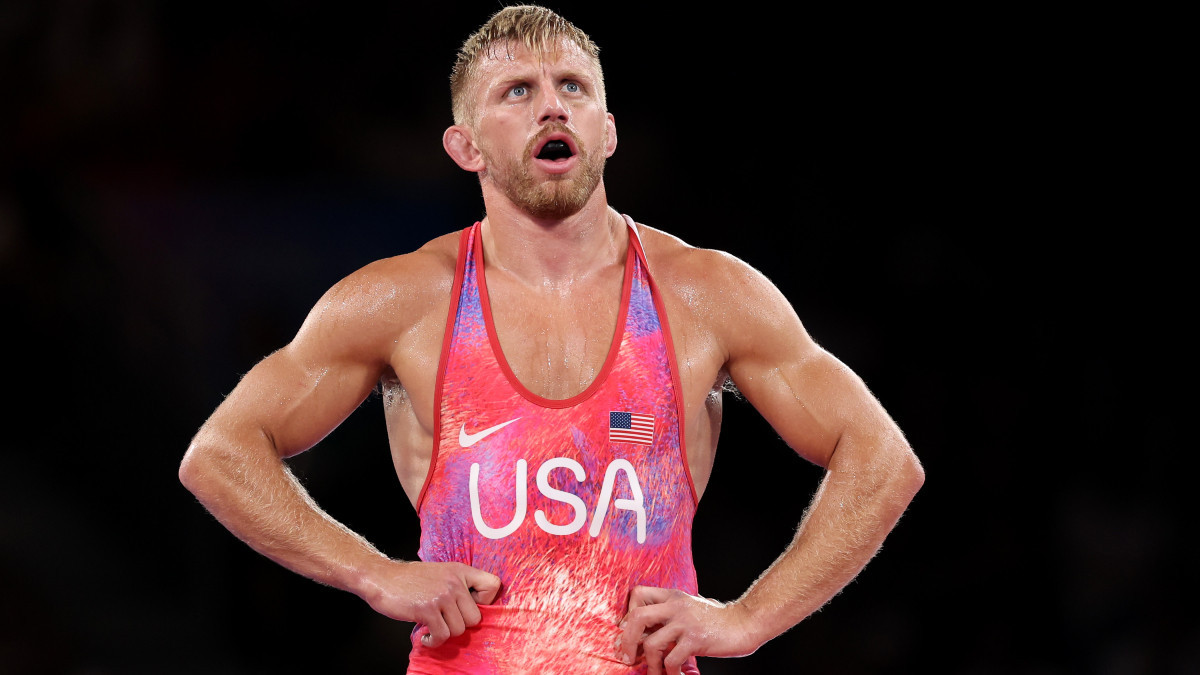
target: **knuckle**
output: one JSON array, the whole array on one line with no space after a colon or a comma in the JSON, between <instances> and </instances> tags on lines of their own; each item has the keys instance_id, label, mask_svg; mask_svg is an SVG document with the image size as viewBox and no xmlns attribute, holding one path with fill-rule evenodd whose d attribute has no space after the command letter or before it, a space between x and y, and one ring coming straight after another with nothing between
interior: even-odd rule
<instances>
[{"instance_id":1,"label":"knuckle","mask_svg":"<svg viewBox=\"0 0 1200 675\"><path fill-rule=\"evenodd\" d=\"M664 661L664 665L677 671L687 660L692 654L692 648L685 642L680 642L672 652L668 654Z\"/></svg>"}]
</instances>

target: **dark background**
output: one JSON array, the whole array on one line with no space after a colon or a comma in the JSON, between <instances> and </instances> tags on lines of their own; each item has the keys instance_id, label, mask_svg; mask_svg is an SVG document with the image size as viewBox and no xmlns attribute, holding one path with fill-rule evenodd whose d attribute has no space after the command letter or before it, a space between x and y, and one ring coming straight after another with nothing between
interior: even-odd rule
<instances>
[{"instance_id":1,"label":"dark background","mask_svg":"<svg viewBox=\"0 0 1200 675\"><path fill-rule=\"evenodd\" d=\"M763 271L791 298L813 336L860 373L906 431L929 480L875 561L828 607L744 660L701 660L704 673L1200 673L1200 623L1192 610L1194 551L1187 459L1196 449L1186 367L1195 294L1185 293L1188 219L1164 207L1184 181L1162 163L1181 153L1177 83L1161 74L1182 52L1171 17L1013 10L788 10L742 5L664 11L633 3L552 3L600 43L621 144L605 179L614 207L697 245L728 250ZM0 296L7 386L0 470L0 673L402 673L410 626L376 616L360 599L310 582L260 557L221 528L177 482L176 469L191 435L249 367L289 339L322 290L366 262L409 250L482 215L477 182L444 156L439 135L450 122L446 79L458 44L499 6L495 1L369 6L324 2L0 1ZM704 595L733 600L783 548L821 475L780 443L746 403L731 401L712 482L697 515L694 550ZM379 398L374 397L295 468L320 503L392 556L414 558L418 523L390 468Z\"/></svg>"}]
</instances>

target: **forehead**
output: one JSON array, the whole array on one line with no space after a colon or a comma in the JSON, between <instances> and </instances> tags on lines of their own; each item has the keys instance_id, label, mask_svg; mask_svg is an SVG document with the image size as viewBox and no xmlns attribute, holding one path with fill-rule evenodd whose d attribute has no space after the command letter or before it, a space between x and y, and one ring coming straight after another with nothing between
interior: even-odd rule
<instances>
[{"instance_id":1,"label":"forehead","mask_svg":"<svg viewBox=\"0 0 1200 675\"><path fill-rule=\"evenodd\" d=\"M552 75L573 74L580 77L598 78L598 67L584 50L573 41L561 38L552 49L534 51L517 42L499 42L491 46L481 57L477 65L475 86L487 87L515 78L531 77L542 72Z\"/></svg>"}]
</instances>

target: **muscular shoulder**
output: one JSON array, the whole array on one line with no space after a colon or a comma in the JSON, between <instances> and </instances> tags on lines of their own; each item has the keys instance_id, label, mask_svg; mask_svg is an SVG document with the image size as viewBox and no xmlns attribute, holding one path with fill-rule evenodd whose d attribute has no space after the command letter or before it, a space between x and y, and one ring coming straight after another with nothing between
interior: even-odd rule
<instances>
[{"instance_id":1,"label":"muscular shoulder","mask_svg":"<svg viewBox=\"0 0 1200 675\"><path fill-rule=\"evenodd\" d=\"M748 263L725 251L695 247L675 236L640 224L639 230L651 271L663 297L683 319L691 321L696 329L712 334L727 351L739 343L788 324L793 325L798 321L790 304L774 284L761 272Z\"/></svg>"},{"instance_id":2,"label":"muscular shoulder","mask_svg":"<svg viewBox=\"0 0 1200 675\"><path fill-rule=\"evenodd\" d=\"M452 233L434 239L415 251L374 261L356 270L334 284L315 304L297 335L297 341L315 343L327 348L382 355L402 336L446 306L453 282L459 233Z\"/></svg>"},{"instance_id":3,"label":"muscular shoulder","mask_svg":"<svg viewBox=\"0 0 1200 675\"><path fill-rule=\"evenodd\" d=\"M773 283L754 267L728 252L692 246L676 236L641 224L639 231L652 272L661 290L677 294L691 305L710 305L715 302L722 304L728 300L759 303L777 301L779 297Z\"/></svg>"},{"instance_id":4,"label":"muscular shoulder","mask_svg":"<svg viewBox=\"0 0 1200 675\"><path fill-rule=\"evenodd\" d=\"M457 253L458 233L452 233L432 240L416 251L375 261L355 271L335 284L322 300L333 309L336 304L356 310L366 310L373 314L386 313L390 309L398 309L407 312L419 308L432 297L448 292L453 280Z\"/></svg>"}]
</instances>

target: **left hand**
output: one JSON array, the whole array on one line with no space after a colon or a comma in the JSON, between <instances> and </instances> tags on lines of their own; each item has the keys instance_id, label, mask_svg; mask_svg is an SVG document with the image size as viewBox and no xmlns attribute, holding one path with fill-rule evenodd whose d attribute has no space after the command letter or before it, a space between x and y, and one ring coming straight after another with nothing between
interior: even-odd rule
<instances>
[{"instance_id":1,"label":"left hand","mask_svg":"<svg viewBox=\"0 0 1200 675\"><path fill-rule=\"evenodd\" d=\"M621 624L623 629L617 644L616 658L628 664L635 663L640 642L648 667L648 675L679 675L682 665L692 656L733 657L748 655L760 645L750 631L752 625L747 609L736 603L723 603L675 590L637 585L631 593L628 612Z\"/></svg>"}]
</instances>

